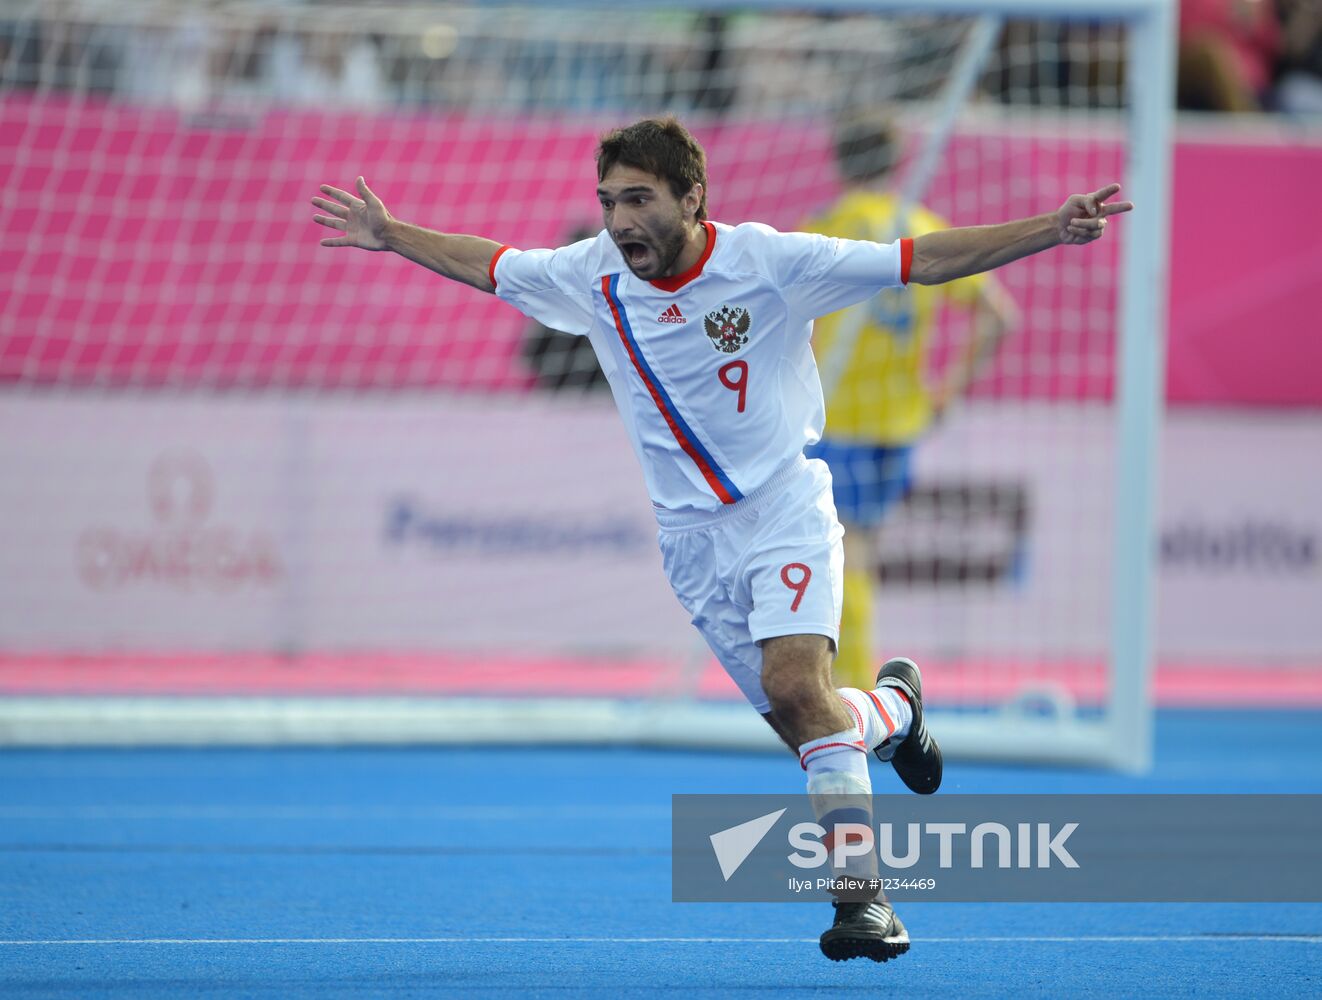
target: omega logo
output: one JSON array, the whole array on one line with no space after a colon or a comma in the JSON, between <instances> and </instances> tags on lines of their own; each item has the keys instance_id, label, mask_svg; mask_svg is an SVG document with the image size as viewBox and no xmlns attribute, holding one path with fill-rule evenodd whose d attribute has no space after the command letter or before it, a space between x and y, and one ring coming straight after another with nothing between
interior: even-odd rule
<instances>
[{"instance_id":1,"label":"omega logo","mask_svg":"<svg viewBox=\"0 0 1322 1000\"><path fill-rule=\"evenodd\" d=\"M96 591L115 591L135 587L167 587L179 591L231 592L246 587L269 587L284 577L284 568L270 533L211 520L217 492L214 473L204 457L193 451L163 453L151 464L146 481L148 507L154 524L145 531L126 530L106 525L91 525L79 536L76 547L77 572L86 586Z\"/></svg>"}]
</instances>

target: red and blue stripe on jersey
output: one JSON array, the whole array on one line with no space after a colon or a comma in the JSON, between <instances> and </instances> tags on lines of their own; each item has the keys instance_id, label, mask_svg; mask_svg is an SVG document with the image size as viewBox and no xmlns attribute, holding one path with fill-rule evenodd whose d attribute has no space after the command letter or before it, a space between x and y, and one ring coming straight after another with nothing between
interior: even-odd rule
<instances>
[{"instance_id":1,"label":"red and blue stripe on jersey","mask_svg":"<svg viewBox=\"0 0 1322 1000\"><path fill-rule=\"evenodd\" d=\"M636 340L618 292L620 273L602 277L602 290L613 318L615 327L630 359L670 430L683 451L691 458L712 490L723 503L730 504L742 499L743 495L719 466L683 418L647 362Z\"/></svg>"}]
</instances>

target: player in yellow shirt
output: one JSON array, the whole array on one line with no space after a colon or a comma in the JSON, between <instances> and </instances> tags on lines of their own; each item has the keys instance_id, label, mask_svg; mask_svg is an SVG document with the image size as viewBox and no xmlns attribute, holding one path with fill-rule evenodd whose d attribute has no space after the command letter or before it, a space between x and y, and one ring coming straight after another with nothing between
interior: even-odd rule
<instances>
[{"instance_id":1,"label":"player in yellow shirt","mask_svg":"<svg viewBox=\"0 0 1322 1000\"><path fill-rule=\"evenodd\" d=\"M887 510L910 490L912 448L927 429L958 399L1015 321L1014 302L988 275L980 274L938 286L913 285L885 290L862 304L817 320L813 343L827 392L827 416L823 440L806 452L830 465L836 508L846 530L844 600L834 682L867 690L874 683L873 614L877 533ZM830 209L803 228L831 236L887 242L901 236L916 237L948 227L938 216L915 204L898 220L899 196L887 188L901 145L889 123L860 119L842 126L836 138L836 155L847 189ZM971 337L936 385L929 385L927 358L933 324L942 301L971 311ZM854 338L843 359L832 356L835 343ZM830 385L832 369L842 374Z\"/></svg>"}]
</instances>

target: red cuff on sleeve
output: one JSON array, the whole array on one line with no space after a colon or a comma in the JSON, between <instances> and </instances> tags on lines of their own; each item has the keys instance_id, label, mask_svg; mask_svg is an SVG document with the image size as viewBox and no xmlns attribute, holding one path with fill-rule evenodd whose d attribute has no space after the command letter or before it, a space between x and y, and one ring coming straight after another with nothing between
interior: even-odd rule
<instances>
[{"instance_id":1,"label":"red cuff on sleeve","mask_svg":"<svg viewBox=\"0 0 1322 1000\"><path fill-rule=\"evenodd\" d=\"M495 273L497 262L504 253L513 248L509 245L503 245L494 253L490 261L488 271L493 290L496 288L497 284Z\"/></svg>"},{"instance_id":2,"label":"red cuff on sleeve","mask_svg":"<svg viewBox=\"0 0 1322 1000\"><path fill-rule=\"evenodd\" d=\"M901 263L900 276L902 284L908 285L913 253L913 239L909 238L903 238L900 240L901 248Z\"/></svg>"}]
</instances>

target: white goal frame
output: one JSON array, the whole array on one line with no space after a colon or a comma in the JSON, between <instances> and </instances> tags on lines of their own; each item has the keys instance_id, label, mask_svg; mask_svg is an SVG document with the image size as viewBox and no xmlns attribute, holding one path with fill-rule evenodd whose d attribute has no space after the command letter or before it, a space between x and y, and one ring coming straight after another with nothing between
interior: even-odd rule
<instances>
[{"instance_id":1,"label":"white goal frame","mask_svg":"<svg viewBox=\"0 0 1322 1000\"><path fill-rule=\"evenodd\" d=\"M1127 197L1138 206L1122 227L1116 397L1115 555L1110 590L1109 683L1104 703L1096 718L1058 718L1008 709L991 715L933 712L933 728L949 757L1100 766L1140 772L1151 765L1153 734L1151 686L1155 589L1155 522L1159 436L1162 408L1174 82L1175 0L704 0L701 9L762 12L819 7L838 13L906 13L1083 19L1126 24ZM0 745L301 744L507 743L516 738L535 743L664 745L732 749L775 749L780 745L762 719L743 704L697 704L682 700L619 702L604 699L342 698L137 698L0 698ZM610 0L609 7L659 9L667 4ZM576 7L606 6L598 0L577 0Z\"/></svg>"}]
</instances>

